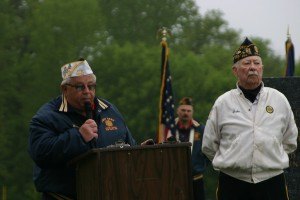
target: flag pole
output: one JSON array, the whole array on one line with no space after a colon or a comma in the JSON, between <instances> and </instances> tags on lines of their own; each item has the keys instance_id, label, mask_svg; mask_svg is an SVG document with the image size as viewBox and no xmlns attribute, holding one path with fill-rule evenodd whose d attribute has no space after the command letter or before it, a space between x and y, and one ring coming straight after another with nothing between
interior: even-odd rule
<instances>
[{"instance_id":1,"label":"flag pole","mask_svg":"<svg viewBox=\"0 0 300 200\"><path fill-rule=\"evenodd\" d=\"M289 27L288 25L287 34L287 39L285 43L286 57L286 61L285 74L286 78L288 76L292 76L294 75L295 67L294 49L294 47L291 39L291 35L289 31Z\"/></svg>"},{"instance_id":2,"label":"flag pole","mask_svg":"<svg viewBox=\"0 0 300 200\"><path fill-rule=\"evenodd\" d=\"M157 139L157 143L161 143L165 141L165 126L162 122L163 111L163 107L162 109L164 95L165 85L166 74L168 58L169 52L167 42L167 37L171 35L171 34L170 30L165 27L161 27L157 32L157 36L160 36L161 38L162 54L162 59L161 78L160 99L159 100L159 119L158 126Z\"/></svg>"},{"instance_id":3,"label":"flag pole","mask_svg":"<svg viewBox=\"0 0 300 200\"><path fill-rule=\"evenodd\" d=\"M3 185L2 188L2 200L6 200L7 198L7 189L5 185Z\"/></svg>"}]
</instances>

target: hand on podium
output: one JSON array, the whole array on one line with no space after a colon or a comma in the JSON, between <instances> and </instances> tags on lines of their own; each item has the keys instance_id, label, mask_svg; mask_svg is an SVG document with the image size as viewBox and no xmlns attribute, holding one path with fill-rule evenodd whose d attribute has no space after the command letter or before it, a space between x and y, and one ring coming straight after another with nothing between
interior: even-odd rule
<instances>
[{"instance_id":1,"label":"hand on podium","mask_svg":"<svg viewBox=\"0 0 300 200\"><path fill-rule=\"evenodd\" d=\"M142 142L141 144L142 146L147 145L154 145L155 144L154 140L150 138L151 139L148 139Z\"/></svg>"}]
</instances>

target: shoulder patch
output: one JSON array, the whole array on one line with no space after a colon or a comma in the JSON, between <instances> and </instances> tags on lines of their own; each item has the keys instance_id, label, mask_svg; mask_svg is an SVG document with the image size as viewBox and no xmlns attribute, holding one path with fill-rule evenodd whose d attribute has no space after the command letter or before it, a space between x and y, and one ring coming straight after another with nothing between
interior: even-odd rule
<instances>
[{"instance_id":1,"label":"shoulder patch","mask_svg":"<svg viewBox=\"0 0 300 200\"><path fill-rule=\"evenodd\" d=\"M104 103L104 102L99 99L97 99L98 101L99 106L103 109L107 109L108 107L108 105Z\"/></svg>"},{"instance_id":2,"label":"shoulder patch","mask_svg":"<svg viewBox=\"0 0 300 200\"><path fill-rule=\"evenodd\" d=\"M200 123L193 119L192 124L193 122L193 126L197 127L200 126Z\"/></svg>"},{"instance_id":3,"label":"shoulder patch","mask_svg":"<svg viewBox=\"0 0 300 200\"><path fill-rule=\"evenodd\" d=\"M194 141L197 141L201 139L201 134L197 132L195 132L194 135Z\"/></svg>"}]
</instances>

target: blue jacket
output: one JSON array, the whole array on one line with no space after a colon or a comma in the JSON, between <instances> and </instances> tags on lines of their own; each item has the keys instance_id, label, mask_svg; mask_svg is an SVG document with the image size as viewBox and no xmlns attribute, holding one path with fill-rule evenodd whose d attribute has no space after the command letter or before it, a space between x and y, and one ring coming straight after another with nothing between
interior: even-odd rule
<instances>
[{"instance_id":1,"label":"blue jacket","mask_svg":"<svg viewBox=\"0 0 300 200\"><path fill-rule=\"evenodd\" d=\"M189 142L189 137L191 128L192 129L194 129L194 137L192 147L192 166L193 168L192 173L194 177L199 177L199 175L203 175L204 172L206 167L209 162L208 158L203 154L201 149L202 147L202 138L204 131L205 126L201 124L200 125L197 121L193 120L192 121L191 127L187 130L180 129L179 121L178 118L175 119L176 123L176 131L179 135L177 139L176 140L183 142ZM183 137L181 137L185 135L187 136ZM185 133L189 132L188 133L188 134Z\"/></svg>"},{"instance_id":2,"label":"blue jacket","mask_svg":"<svg viewBox=\"0 0 300 200\"><path fill-rule=\"evenodd\" d=\"M35 163L33 179L37 190L41 192L50 192L62 194L72 198L76 198L76 192L75 171L74 166L68 166L68 162L75 157L90 150L92 147L91 143L86 143L83 139L79 132L79 128L87 119L69 106L68 112L60 111L59 109L62 103L62 98L58 97L42 106L31 120L30 125L29 154ZM116 141L121 140L131 145L135 145L135 141L127 127L122 116L115 106L103 99L95 99L95 108L93 114L93 118L96 122L98 126L98 132L99 136L97 140L97 147L101 148L110 145L115 144Z\"/></svg>"},{"instance_id":3,"label":"blue jacket","mask_svg":"<svg viewBox=\"0 0 300 200\"><path fill-rule=\"evenodd\" d=\"M193 171L193 175L194 177L200 174L203 174L209 162L208 158L202 153L202 142L204 130L204 125L200 124L199 126L195 126L195 138L193 144L192 157ZM197 135L198 134L200 135Z\"/></svg>"}]
</instances>

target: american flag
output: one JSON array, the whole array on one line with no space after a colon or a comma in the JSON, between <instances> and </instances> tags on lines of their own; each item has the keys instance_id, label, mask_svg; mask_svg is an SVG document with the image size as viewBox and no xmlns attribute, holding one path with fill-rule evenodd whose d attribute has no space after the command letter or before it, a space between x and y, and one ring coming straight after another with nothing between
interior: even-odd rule
<instances>
[{"instance_id":1,"label":"american flag","mask_svg":"<svg viewBox=\"0 0 300 200\"><path fill-rule=\"evenodd\" d=\"M175 127L174 106L174 98L172 88L172 81L169 67L168 56L168 48L166 40L161 42L162 48L161 79L160 101L159 106L159 125L157 138L157 142L160 143L166 141L166 137L169 131L173 135L175 135L176 128Z\"/></svg>"},{"instance_id":2,"label":"american flag","mask_svg":"<svg viewBox=\"0 0 300 200\"><path fill-rule=\"evenodd\" d=\"M288 38L286 42L285 41L286 51L286 67L285 76L293 76L294 74L295 66L294 51L294 47L290 37L288 33Z\"/></svg>"}]
</instances>

